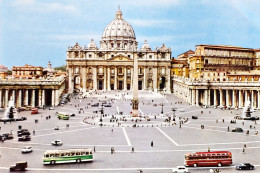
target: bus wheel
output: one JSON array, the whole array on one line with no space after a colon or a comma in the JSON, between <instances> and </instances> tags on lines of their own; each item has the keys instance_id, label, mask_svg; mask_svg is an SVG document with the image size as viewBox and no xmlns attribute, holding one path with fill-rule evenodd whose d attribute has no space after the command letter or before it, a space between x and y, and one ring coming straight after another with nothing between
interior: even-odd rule
<instances>
[{"instance_id":1,"label":"bus wheel","mask_svg":"<svg viewBox=\"0 0 260 173\"><path fill-rule=\"evenodd\" d=\"M194 167L197 167L197 164L194 164Z\"/></svg>"},{"instance_id":2,"label":"bus wheel","mask_svg":"<svg viewBox=\"0 0 260 173\"><path fill-rule=\"evenodd\" d=\"M81 159L77 159L76 162L76 163L80 163L81 161Z\"/></svg>"},{"instance_id":3,"label":"bus wheel","mask_svg":"<svg viewBox=\"0 0 260 173\"><path fill-rule=\"evenodd\" d=\"M223 165L220 163L218 163L218 167L221 167Z\"/></svg>"},{"instance_id":4,"label":"bus wheel","mask_svg":"<svg viewBox=\"0 0 260 173\"><path fill-rule=\"evenodd\" d=\"M55 164L55 160L53 160L49 163L52 165L54 165Z\"/></svg>"}]
</instances>

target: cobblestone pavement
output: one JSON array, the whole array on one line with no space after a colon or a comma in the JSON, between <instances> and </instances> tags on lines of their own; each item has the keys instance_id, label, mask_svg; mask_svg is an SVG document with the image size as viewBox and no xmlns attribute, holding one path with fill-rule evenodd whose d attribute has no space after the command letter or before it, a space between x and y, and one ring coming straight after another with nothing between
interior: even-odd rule
<instances>
[{"instance_id":1,"label":"cobblestone pavement","mask_svg":"<svg viewBox=\"0 0 260 173\"><path fill-rule=\"evenodd\" d=\"M96 93L85 94L86 99L78 95L73 97L70 102L61 107L55 107L56 110L40 109L38 115L31 115L29 111L24 111L19 114L19 118L23 116L27 117L26 121L7 123L0 123L1 128L0 134L12 131L14 135L14 139L0 143L0 150L1 154L0 163L0 172L9 172L9 166L18 161L27 160L30 172L60 172L65 173L69 172L120 173L137 173L140 169L145 173L164 173L171 172L171 169L184 164L184 154L190 152L207 151L208 147L212 150L227 150L232 152L233 156L233 165L220 168L221 172L231 173L236 172L235 165L242 162L249 162L255 165L256 169L249 172L260 172L260 141L259 136L254 133L259 130L259 122L237 120L235 124L230 122L236 115L240 115L243 110L225 110L210 108L205 109L197 106L191 106L178 98L172 94L161 95L160 93L156 93L143 91L139 93L139 111L140 115L150 117L150 122L143 119L137 121L128 117L131 111L131 92L104 92L100 91ZM74 148L82 148L84 147L95 148L94 161L85 163L75 164L63 164L44 166L42 161L44 151L51 149ZM27 142L18 142L16 133L19 125L32 131L35 130L35 135L32 135L32 140ZM76 117L71 117L69 121L63 120L59 120L54 114L58 111L75 113ZM98 103L100 99L111 103L112 107L103 107L105 116L101 117L100 112L102 106L92 108L91 104ZM209 172L209 167L199 167L195 168L191 167L189 172L200 173ZM35 150L31 153L25 154L21 154L21 149L25 146L32 146ZM50 142L57 139L63 140L64 145L57 147L51 146ZM168 117L172 117L174 113L176 115L176 125L172 122L164 122ZM230 130L239 127L244 129L243 133L236 133L228 131L228 126ZM179 117L189 120L179 127ZM111 121L111 116L117 117L119 122ZM247 146L244 153L241 153L245 142ZM115 147L115 154L110 153L111 147ZM252 115L259 115L259 111L255 111ZM198 119L192 119L191 116L198 116ZM59 130L54 130L55 126L59 126ZM249 130L249 135L245 134L245 130ZM133 146L135 153L130 153ZM100 126L100 117L102 120L102 126ZM176 108L175 113L171 108ZM45 118L50 115L50 120ZM201 129L201 125L204 125L204 129ZM150 146L153 140L153 147ZM123 115L118 115L121 111ZM70 127L65 127L67 123ZM35 123L36 118L39 122Z\"/></svg>"}]
</instances>

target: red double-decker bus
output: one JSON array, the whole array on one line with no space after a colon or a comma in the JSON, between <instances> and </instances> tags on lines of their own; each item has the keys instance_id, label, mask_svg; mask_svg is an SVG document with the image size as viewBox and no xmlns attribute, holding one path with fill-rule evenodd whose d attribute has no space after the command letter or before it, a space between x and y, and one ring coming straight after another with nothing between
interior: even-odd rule
<instances>
[{"instance_id":1,"label":"red double-decker bus","mask_svg":"<svg viewBox=\"0 0 260 173\"><path fill-rule=\"evenodd\" d=\"M193 167L202 166L219 166L219 167L232 164L232 153L228 151L213 151L211 152L203 152L189 153L185 154L185 166L195 166Z\"/></svg>"}]
</instances>

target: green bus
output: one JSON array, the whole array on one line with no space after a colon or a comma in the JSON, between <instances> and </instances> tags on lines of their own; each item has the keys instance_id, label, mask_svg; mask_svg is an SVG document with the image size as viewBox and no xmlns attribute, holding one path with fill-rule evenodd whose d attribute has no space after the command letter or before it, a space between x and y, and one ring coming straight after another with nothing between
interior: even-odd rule
<instances>
[{"instance_id":1,"label":"green bus","mask_svg":"<svg viewBox=\"0 0 260 173\"><path fill-rule=\"evenodd\" d=\"M53 150L49 150L45 151L43 161L44 165L49 164L53 165L57 163L78 163L88 161L93 161L93 153L91 149L84 148L82 149L69 149Z\"/></svg>"},{"instance_id":2,"label":"green bus","mask_svg":"<svg viewBox=\"0 0 260 173\"><path fill-rule=\"evenodd\" d=\"M65 120L69 120L69 116L70 118L69 114L60 112L56 112L56 114L59 120L60 119Z\"/></svg>"}]
</instances>

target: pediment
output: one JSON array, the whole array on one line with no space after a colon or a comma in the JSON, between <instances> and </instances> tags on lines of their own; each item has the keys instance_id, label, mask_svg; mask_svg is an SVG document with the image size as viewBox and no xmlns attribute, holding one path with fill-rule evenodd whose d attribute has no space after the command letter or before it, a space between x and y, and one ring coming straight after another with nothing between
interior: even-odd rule
<instances>
[{"instance_id":1,"label":"pediment","mask_svg":"<svg viewBox=\"0 0 260 173\"><path fill-rule=\"evenodd\" d=\"M115 61L131 61L132 59L128 57L121 55L117 55L119 56L116 56L112 58L108 59L110 60Z\"/></svg>"}]
</instances>

